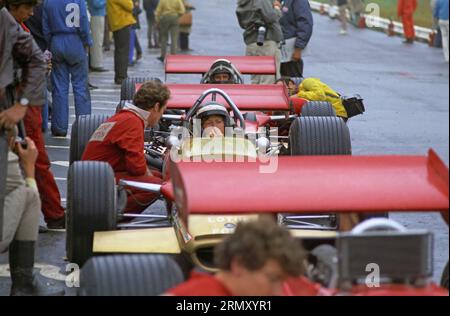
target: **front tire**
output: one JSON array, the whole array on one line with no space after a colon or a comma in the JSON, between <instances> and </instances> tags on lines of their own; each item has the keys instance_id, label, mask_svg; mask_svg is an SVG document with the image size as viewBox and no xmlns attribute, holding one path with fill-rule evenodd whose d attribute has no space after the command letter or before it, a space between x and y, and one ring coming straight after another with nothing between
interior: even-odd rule
<instances>
[{"instance_id":1,"label":"front tire","mask_svg":"<svg viewBox=\"0 0 450 316\"><path fill-rule=\"evenodd\" d=\"M110 165L104 162L84 161L82 162L76 162L70 167L68 177L67 234L66 245L67 255L70 262L74 262L81 266L93 255L93 236L96 231L107 231L116 229L117 219L117 191L115 181L114 173Z\"/></svg>"}]
</instances>

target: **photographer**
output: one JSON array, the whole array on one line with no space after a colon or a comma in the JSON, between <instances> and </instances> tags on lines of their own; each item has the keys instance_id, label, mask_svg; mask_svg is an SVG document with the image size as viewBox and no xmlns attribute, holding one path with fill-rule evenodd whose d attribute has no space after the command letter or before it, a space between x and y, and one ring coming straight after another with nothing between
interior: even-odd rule
<instances>
[{"instance_id":1,"label":"photographer","mask_svg":"<svg viewBox=\"0 0 450 316\"><path fill-rule=\"evenodd\" d=\"M246 56L274 56L276 60L277 70L276 77L272 76L266 76L256 75L252 76L252 84L274 84L276 79L280 77L279 72L279 68L281 56L279 44L283 39L283 35L279 21L281 14L281 3L277 0L239 0L236 14L241 28L245 30L243 36L247 46L246 51Z\"/></svg>"},{"instance_id":2,"label":"photographer","mask_svg":"<svg viewBox=\"0 0 450 316\"><path fill-rule=\"evenodd\" d=\"M42 53L30 35L25 32L5 8L0 8L0 58L0 132L2 149L0 147L1 186L4 191L0 192L0 197L4 199L4 205L0 205L0 233L0 252L5 252L9 248L9 257L12 282L11 295L47 295L62 294L61 291L51 292L44 288L35 278L33 274L35 243L37 238L40 203L34 178L34 167L37 156L37 151L33 142L27 137L25 146L16 144L16 125L25 115L29 104L42 104L44 100L44 85L46 66ZM14 148L19 156L10 152ZM21 166L26 179L22 175Z\"/></svg>"}]
</instances>

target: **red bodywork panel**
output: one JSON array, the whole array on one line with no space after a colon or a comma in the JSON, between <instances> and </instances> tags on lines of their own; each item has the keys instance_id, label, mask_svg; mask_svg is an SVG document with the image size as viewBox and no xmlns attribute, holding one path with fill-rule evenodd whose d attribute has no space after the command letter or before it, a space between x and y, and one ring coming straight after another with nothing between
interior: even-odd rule
<instances>
[{"instance_id":1,"label":"red bodywork panel","mask_svg":"<svg viewBox=\"0 0 450 316\"><path fill-rule=\"evenodd\" d=\"M259 167L265 164L253 162L232 163L228 162L198 163L182 162L171 166L171 173L175 189L175 198L185 217L189 214L218 214L291 212L296 213L415 211L449 211L449 192L448 169L434 152L430 151L429 156L360 156L321 156L299 157L279 157L276 173L260 173Z\"/></svg>"},{"instance_id":2,"label":"red bodywork panel","mask_svg":"<svg viewBox=\"0 0 450 316\"><path fill-rule=\"evenodd\" d=\"M168 109L182 109L186 110L191 108L196 101L206 90L214 88L220 89L227 93L240 110L245 111L289 111L290 107L289 98L283 86L279 85L217 85L195 84L167 84L171 92L171 97L168 103ZM222 97L218 96L216 101L226 104ZM137 85L138 90L141 85ZM211 100L210 96L207 100Z\"/></svg>"},{"instance_id":3,"label":"red bodywork panel","mask_svg":"<svg viewBox=\"0 0 450 316\"><path fill-rule=\"evenodd\" d=\"M308 103L308 100L301 98L297 96L291 96L290 99L294 113L298 115L300 115L303 107L305 105Z\"/></svg>"},{"instance_id":4,"label":"red bodywork panel","mask_svg":"<svg viewBox=\"0 0 450 316\"><path fill-rule=\"evenodd\" d=\"M171 55L166 58L165 69L165 74L203 74L209 71L214 62L220 59L225 59L231 62L241 74L248 75L254 74L257 75L276 75L276 65L275 58L270 56L202 56L180 55Z\"/></svg>"}]
</instances>

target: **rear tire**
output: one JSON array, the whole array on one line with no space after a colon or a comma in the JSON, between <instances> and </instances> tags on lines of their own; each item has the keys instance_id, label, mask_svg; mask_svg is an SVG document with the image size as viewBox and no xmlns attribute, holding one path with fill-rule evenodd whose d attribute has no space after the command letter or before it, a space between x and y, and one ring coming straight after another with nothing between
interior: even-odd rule
<instances>
[{"instance_id":1,"label":"rear tire","mask_svg":"<svg viewBox=\"0 0 450 316\"><path fill-rule=\"evenodd\" d=\"M125 100L126 101L132 101L136 92L136 85L145 83L145 82L153 80L155 78L143 77L138 77L136 78L127 78L122 82L121 91L121 101Z\"/></svg>"},{"instance_id":2,"label":"rear tire","mask_svg":"<svg viewBox=\"0 0 450 316\"><path fill-rule=\"evenodd\" d=\"M289 143L290 151L292 156L332 155L351 155L352 151L351 146L351 141L349 128L341 118L335 117L299 117L292 123L289 134Z\"/></svg>"},{"instance_id":3,"label":"rear tire","mask_svg":"<svg viewBox=\"0 0 450 316\"><path fill-rule=\"evenodd\" d=\"M84 115L78 117L72 127L71 135L70 152L70 164L75 162L81 160L82 156L87 145L90 139L93 134L101 124L105 122L109 117L106 115Z\"/></svg>"},{"instance_id":4,"label":"rear tire","mask_svg":"<svg viewBox=\"0 0 450 316\"><path fill-rule=\"evenodd\" d=\"M114 173L110 165L104 162L86 161L76 162L70 167L68 176L67 223L67 231L66 244L67 256L70 262L74 262L81 266L93 255L93 236L95 231L108 231L116 229L117 217L117 193Z\"/></svg>"},{"instance_id":5,"label":"rear tire","mask_svg":"<svg viewBox=\"0 0 450 316\"><path fill-rule=\"evenodd\" d=\"M301 116L305 117L308 116L313 116L332 117L336 117L336 114L334 109L331 103L327 102L317 101L310 101L305 105L304 105L301 112Z\"/></svg>"},{"instance_id":6,"label":"rear tire","mask_svg":"<svg viewBox=\"0 0 450 316\"><path fill-rule=\"evenodd\" d=\"M125 255L121 256L107 256L90 258L81 272L79 296L153 296L160 295L184 281L183 273L173 259L166 255Z\"/></svg>"}]
</instances>

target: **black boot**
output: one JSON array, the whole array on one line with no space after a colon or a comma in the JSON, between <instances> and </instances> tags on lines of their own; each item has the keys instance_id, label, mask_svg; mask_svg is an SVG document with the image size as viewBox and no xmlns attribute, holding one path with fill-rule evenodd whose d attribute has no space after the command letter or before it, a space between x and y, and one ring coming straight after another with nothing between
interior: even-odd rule
<instances>
[{"instance_id":1,"label":"black boot","mask_svg":"<svg viewBox=\"0 0 450 316\"><path fill-rule=\"evenodd\" d=\"M64 295L64 290L60 289L51 289L40 283L38 279L34 275L33 271L35 250L35 242L31 241L18 241L14 240L9 247L9 260L12 284L10 295L13 296L60 296Z\"/></svg>"}]
</instances>

